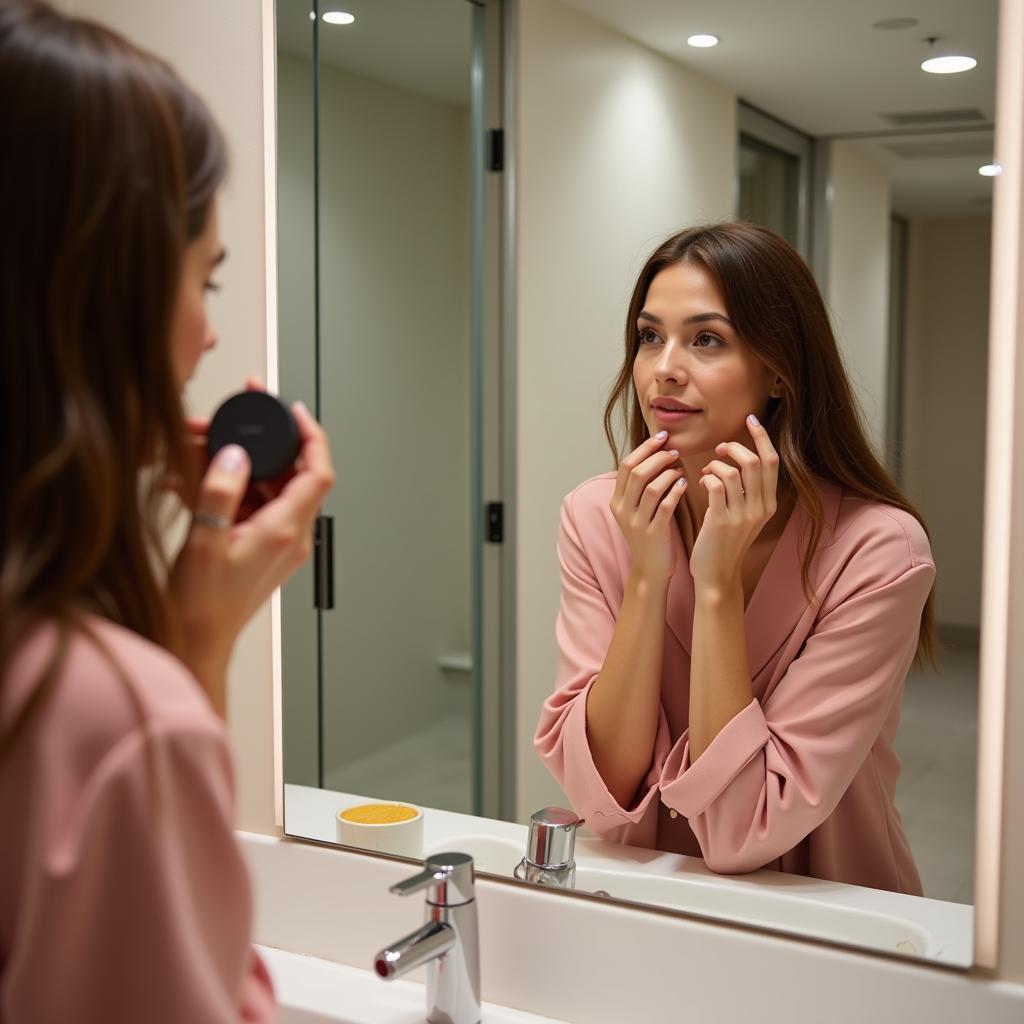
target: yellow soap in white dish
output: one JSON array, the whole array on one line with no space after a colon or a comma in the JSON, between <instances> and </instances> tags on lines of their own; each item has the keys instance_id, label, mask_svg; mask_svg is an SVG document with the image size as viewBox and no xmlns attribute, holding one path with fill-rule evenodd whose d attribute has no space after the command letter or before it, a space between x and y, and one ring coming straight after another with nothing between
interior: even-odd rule
<instances>
[{"instance_id":1,"label":"yellow soap in white dish","mask_svg":"<svg viewBox=\"0 0 1024 1024\"><path fill-rule=\"evenodd\" d=\"M336 840L341 844L384 853L421 859L423 855L423 814L421 809L407 803L396 801L369 801L338 810L336 817Z\"/></svg>"}]
</instances>

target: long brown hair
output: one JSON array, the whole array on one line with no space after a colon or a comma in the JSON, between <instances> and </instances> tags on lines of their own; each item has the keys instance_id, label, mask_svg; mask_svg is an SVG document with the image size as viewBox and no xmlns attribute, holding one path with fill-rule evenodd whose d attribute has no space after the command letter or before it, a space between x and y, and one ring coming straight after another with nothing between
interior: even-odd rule
<instances>
[{"instance_id":1,"label":"long brown hair","mask_svg":"<svg viewBox=\"0 0 1024 1024\"><path fill-rule=\"evenodd\" d=\"M159 469L194 484L194 471L186 449L183 407L172 365L170 332L187 243L201 234L227 166L226 145L206 107L168 65L104 27L62 14L35 0L0 3L0 303L0 678L26 632L45 620L60 625L57 657L0 745L1 753L37 708L56 678L68 633L90 613L118 623L161 645L172 646L176 629L162 584L159 505Z\"/></svg>"},{"instance_id":2,"label":"long brown hair","mask_svg":"<svg viewBox=\"0 0 1024 1024\"><path fill-rule=\"evenodd\" d=\"M716 281L739 336L782 383L784 396L769 400L763 423L780 457L779 492L792 495L811 519L812 529L801 570L808 601L815 601L808 574L823 530L824 510L812 476L824 478L863 498L895 506L914 516L928 533L921 515L909 502L868 444L860 410L851 388L820 291L806 263L784 239L763 227L743 222L726 222L689 228L668 238L654 251L641 270L630 301L625 326L625 358L605 408L604 427L616 467L621 459L613 425L617 411L626 424L629 450L636 448L648 434L633 382L633 366L639 346L636 322L653 278L665 268L685 261L701 264ZM914 664L919 667L926 656L934 666L937 647L932 592L923 609Z\"/></svg>"}]
</instances>

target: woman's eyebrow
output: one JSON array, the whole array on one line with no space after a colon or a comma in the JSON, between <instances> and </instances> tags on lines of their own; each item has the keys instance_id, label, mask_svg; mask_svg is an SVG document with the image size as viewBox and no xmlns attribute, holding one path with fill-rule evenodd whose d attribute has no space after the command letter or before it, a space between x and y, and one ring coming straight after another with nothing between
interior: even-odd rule
<instances>
[{"instance_id":1,"label":"woman's eyebrow","mask_svg":"<svg viewBox=\"0 0 1024 1024\"><path fill-rule=\"evenodd\" d=\"M683 321L683 325L707 322L718 320L722 321L730 327L735 329L731 321L723 314L715 312L708 312L688 317ZM660 325L663 323L662 319L644 310L638 314L638 319L644 319Z\"/></svg>"}]
</instances>

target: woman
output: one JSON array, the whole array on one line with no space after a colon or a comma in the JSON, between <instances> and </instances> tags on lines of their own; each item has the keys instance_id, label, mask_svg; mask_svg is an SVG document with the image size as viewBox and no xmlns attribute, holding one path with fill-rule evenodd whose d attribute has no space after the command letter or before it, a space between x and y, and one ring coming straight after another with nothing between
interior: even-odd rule
<instances>
[{"instance_id":1,"label":"woman","mask_svg":"<svg viewBox=\"0 0 1024 1024\"><path fill-rule=\"evenodd\" d=\"M222 255L216 197L227 167L224 141L202 102L167 66L109 31L28 1L0 5L0 391L0 816L0 1021L207 1022L271 1020L275 1004L269 978L250 946L252 908L249 880L232 832L233 778L223 722L226 668L240 629L267 597L307 556L313 520L333 480L327 439L307 411L294 407L304 443L295 474L241 523L249 467L244 449L229 445L207 470L197 458L183 418L182 389L215 338L203 305ZM158 512L171 482L195 510L187 538L174 561L161 558Z\"/></svg>"},{"instance_id":2,"label":"woman","mask_svg":"<svg viewBox=\"0 0 1024 1024\"><path fill-rule=\"evenodd\" d=\"M627 416L630 452L615 471L582 483L563 502L559 547L563 591L557 626L559 661L555 692L544 705L534 744L576 809L599 834L616 841L698 856L715 872L736 873L765 868L920 895L921 882L893 800L900 765L893 749L905 676L915 656L935 657L931 594L935 572L925 526L870 450L819 291L805 263L779 236L747 223L725 223L683 231L660 245L642 269L630 303L626 331L626 357L605 412L605 430L618 464L611 417L620 404Z\"/></svg>"}]
</instances>

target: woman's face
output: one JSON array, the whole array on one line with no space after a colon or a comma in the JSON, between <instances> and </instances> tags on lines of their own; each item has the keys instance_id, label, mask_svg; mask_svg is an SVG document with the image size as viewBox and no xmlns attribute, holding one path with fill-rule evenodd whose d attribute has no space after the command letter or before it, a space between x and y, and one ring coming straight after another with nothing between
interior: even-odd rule
<instances>
[{"instance_id":1,"label":"woman's face","mask_svg":"<svg viewBox=\"0 0 1024 1024\"><path fill-rule=\"evenodd\" d=\"M670 433L665 446L679 449L681 457L712 451L721 441L746 439L745 417L752 412L761 419L769 397L781 395L781 385L768 369L746 346L731 324L723 298L709 272L698 263L679 263L663 269L651 281L636 326L640 339L632 375L644 419L652 435L664 429ZM696 412L670 411L681 403Z\"/></svg>"},{"instance_id":2,"label":"woman's face","mask_svg":"<svg viewBox=\"0 0 1024 1024\"><path fill-rule=\"evenodd\" d=\"M208 292L217 290L218 286L212 279L213 272L226 256L220 239L218 210L215 200L211 205L203 232L187 245L171 331L171 353L178 389L182 391L192 376L202 356L217 344L217 336L208 319L206 309L206 297Z\"/></svg>"}]
</instances>

